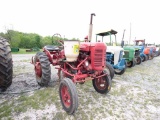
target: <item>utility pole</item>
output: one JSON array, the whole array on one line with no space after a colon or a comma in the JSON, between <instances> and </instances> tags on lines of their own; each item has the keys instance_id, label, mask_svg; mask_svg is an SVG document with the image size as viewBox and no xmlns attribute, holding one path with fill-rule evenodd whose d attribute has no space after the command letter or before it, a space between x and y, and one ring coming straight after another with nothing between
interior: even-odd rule
<instances>
[{"instance_id":1,"label":"utility pole","mask_svg":"<svg viewBox=\"0 0 160 120\"><path fill-rule=\"evenodd\" d=\"M131 36L131 22L130 25L130 33L129 40L129 44L130 46Z\"/></svg>"}]
</instances>

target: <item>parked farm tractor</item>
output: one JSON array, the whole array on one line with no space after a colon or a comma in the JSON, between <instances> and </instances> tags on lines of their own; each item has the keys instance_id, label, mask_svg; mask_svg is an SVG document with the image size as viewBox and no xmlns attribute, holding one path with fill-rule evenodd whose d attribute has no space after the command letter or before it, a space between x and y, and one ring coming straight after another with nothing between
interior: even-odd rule
<instances>
[{"instance_id":1,"label":"parked farm tractor","mask_svg":"<svg viewBox=\"0 0 160 120\"><path fill-rule=\"evenodd\" d=\"M152 49L152 52L155 58L157 56L159 49L158 50L155 44L146 44L146 47Z\"/></svg>"},{"instance_id":2,"label":"parked farm tractor","mask_svg":"<svg viewBox=\"0 0 160 120\"><path fill-rule=\"evenodd\" d=\"M125 31L124 29L122 40L121 46L124 48L124 53L123 58L125 58L127 67L134 67L137 63L137 65L141 64L142 60L140 56L140 49L138 48L134 48L134 46L128 46L124 41L124 37Z\"/></svg>"},{"instance_id":3,"label":"parked farm tractor","mask_svg":"<svg viewBox=\"0 0 160 120\"><path fill-rule=\"evenodd\" d=\"M134 67L137 63L137 65L141 64L142 60L140 56L140 50L137 48L132 47L134 46L125 46L123 47L124 49L124 54L123 58L125 58L127 65L127 67Z\"/></svg>"},{"instance_id":4,"label":"parked farm tractor","mask_svg":"<svg viewBox=\"0 0 160 120\"><path fill-rule=\"evenodd\" d=\"M83 83L88 80L92 80L92 83L94 88L98 93L105 94L109 92L111 88L111 79L106 70L105 63L106 46L104 43L100 42L92 43L88 41L91 41L89 38L89 40L85 42L80 42L77 40L58 40L58 42L62 45L60 46L46 46L43 48L43 52L38 52L32 60L32 62L34 65L35 72L36 78L37 81L40 86L47 86L50 81L51 77L51 68L50 64L54 66L58 69L58 74L60 82L59 89L59 94L61 102L62 105L64 110L69 114L74 114L78 107L78 95L75 84L78 83L82 84ZM94 15L95 14L91 14L91 20ZM58 35L60 34L56 34L54 35Z\"/></svg>"},{"instance_id":5,"label":"parked farm tractor","mask_svg":"<svg viewBox=\"0 0 160 120\"><path fill-rule=\"evenodd\" d=\"M12 60L12 56L10 46L7 40L8 39L5 39L0 36L0 91L2 92L6 90L12 83L13 67Z\"/></svg>"},{"instance_id":6,"label":"parked farm tractor","mask_svg":"<svg viewBox=\"0 0 160 120\"><path fill-rule=\"evenodd\" d=\"M135 40L134 43L135 41L135 46L133 47L138 48L140 49L140 55L142 59L142 61L150 60L154 58L153 48L146 47L145 44L145 39L143 40Z\"/></svg>"},{"instance_id":7,"label":"parked farm tractor","mask_svg":"<svg viewBox=\"0 0 160 120\"><path fill-rule=\"evenodd\" d=\"M124 52L123 48L122 48L119 46L107 46L106 55L106 59L107 63L111 64L114 69L116 74L120 75L124 73L125 72L126 66L125 59L123 57ZM103 40L104 37L106 36L110 36L110 43L109 43L110 45L117 44L116 37L117 31L116 31L112 29L111 30L102 32L96 34L96 41L99 41L105 42L106 45L106 41ZM112 35L116 36L115 37L115 41L113 42L111 38ZM102 39L100 41L98 38L98 36L101 36Z\"/></svg>"}]
</instances>

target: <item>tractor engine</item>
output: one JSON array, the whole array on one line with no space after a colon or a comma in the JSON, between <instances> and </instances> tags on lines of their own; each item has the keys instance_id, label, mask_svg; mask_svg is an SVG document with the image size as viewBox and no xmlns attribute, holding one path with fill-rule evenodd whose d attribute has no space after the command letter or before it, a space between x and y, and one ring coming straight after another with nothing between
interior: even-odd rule
<instances>
[{"instance_id":1,"label":"tractor engine","mask_svg":"<svg viewBox=\"0 0 160 120\"><path fill-rule=\"evenodd\" d=\"M80 61L82 61L86 59L86 61L84 63L84 68L88 70L86 71L92 71L94 70L101 71L103 70L105 66L106 52L106 46L105 44L100 42L94 43L86 42L82 42L80 45L80 51L78 59Z\"/></svg>"}]
</instances>

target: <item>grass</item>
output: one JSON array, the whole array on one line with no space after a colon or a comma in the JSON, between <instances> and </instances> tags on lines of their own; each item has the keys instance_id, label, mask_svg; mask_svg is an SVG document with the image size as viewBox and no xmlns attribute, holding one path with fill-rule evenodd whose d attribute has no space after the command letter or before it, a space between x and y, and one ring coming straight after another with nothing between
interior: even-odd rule
<instances>
[{"instance_id":1,"label":"grass","mask_svg":"<svg viewBox=\"0 0 160 120\"><path fill-rule=\"evenodd\" d=\"M29 49L19 48L19 51L17 52L12 52L12 54L33 54L37 53L37 51L29 52L27 52L25 51ZM42 51L42 49L39 50Z\"/></svg>"},{"instance_id":2,"label":"grass","mask_svg":"<svg viewBox=\"0 0 160 120\"><path fill-rule=\"evenodd\" d=\"M44 88L46 89L42 89L35 92L34 95L30 96L25 95L27 94L22 94L18 99L14 99L10 101L8 101L8 100L0 104L0 118L7 117L5 118L9 118L12 114L12 113L17 114L21 114L19 113L26 112L29 108L36 109L34 110L42 109L47 105L49 105L53 103L57 103L56 102L58 98L59 100L58 95L55 89L53 88ZM60 104L59 102L58 104Z\"/></svg>"}]
</instances>

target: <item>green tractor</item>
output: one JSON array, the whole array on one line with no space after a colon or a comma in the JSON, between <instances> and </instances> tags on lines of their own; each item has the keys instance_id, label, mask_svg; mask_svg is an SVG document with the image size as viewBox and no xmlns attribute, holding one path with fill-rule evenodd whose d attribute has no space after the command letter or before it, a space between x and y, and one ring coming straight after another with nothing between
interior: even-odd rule
<instances>
[{"instance_id":1,"label":"green tractor","mask_svg":"<svg viewBox=\"0 0 160 120\"><path fill-rule=\"evenodd\" d=\"M0 92L3 92L4 91L11 85L12 81L13 70L12 57L10 46L7 40L3 38L0 36Z\"/></svg>"},{"instance_id":2,"label":"green tractor","mask_svg":"<svg viewBox=\"0 0 160 120\"><path fill-rule=\"evenodd\" d=\"M135 66L137 63L137 65L141 64L142 60L140 56L140 49L138 48L133 47L135 46L124 46L124 41L123 39L124 37L125 30L124 29L122 41L123 41L122 43L123 43L123 45L122 45L124 50L124 53L123 58L125 58L127 66L127 67L131 67L130 68Z\"/></svg>"},{"instance_id":3,"label":"green tractor","mask_svg":"<svg viewBox=\"0 0 160 120\"><path fill-rule=\"evenodd\" d=\"M128 67L134 67L137 63L137 65L141 64L142 61L140 55L140 50L137 48L132 47L134 46L125 46L123 47L124 49L124 53L123 58L125 58L127 66Z\"/></svg>"}]
</instances>

